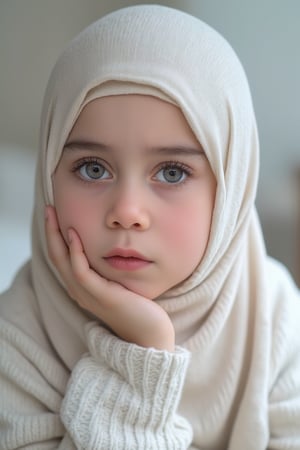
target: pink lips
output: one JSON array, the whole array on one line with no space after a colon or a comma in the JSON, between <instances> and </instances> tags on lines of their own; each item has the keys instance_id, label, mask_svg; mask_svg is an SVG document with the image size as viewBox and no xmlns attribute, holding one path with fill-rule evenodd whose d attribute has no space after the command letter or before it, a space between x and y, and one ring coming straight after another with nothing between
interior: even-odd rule
<instances>
[{"instance_id":1,"label":"pink lips","mask_svg":"<svg viewBox=\"0 0 300 450\"><path fill-rule=\"evenodd\" d=\"M103 259L112 267L117 270L132 271L144 268L145 267L152 263L152 262L142 255L134 250L117 248L109 252Z\"/></svg>"}]
</instances>

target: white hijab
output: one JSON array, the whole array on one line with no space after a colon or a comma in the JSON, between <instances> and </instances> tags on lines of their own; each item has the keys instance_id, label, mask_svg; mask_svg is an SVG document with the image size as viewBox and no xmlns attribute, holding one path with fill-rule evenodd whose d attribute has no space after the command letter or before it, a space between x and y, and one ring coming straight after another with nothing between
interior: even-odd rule
<instances>
[{"instance_id":1,"label":"white hijab","mask_svg":"<svg viewBox=\"0 0 300 450\"><path fill-rule=\"evenodd\" d=\"M52 73L45 96L41 121L40 150L36 181L36 193L32 235L33 253L31 266L32 284L30 295L38 305L40 320L51 344L63 362L71 369L86 349L84 325L91 318L69 298L47 255L44 227L44 205L53 202L51 176L59 160L63 146L74 123L84 105L93 98L122 93L136 93L154 95L179 106L195 135L204 149L217 180L217 191L210 239L205 256L197 269L185 282L167 292L156 300L169 314L174 324L178 343L192 349L219 334L236 300L241 298L247 303L252 298L266 295L266 259L262 237L254 205L257 183L259 148L255 118L246 77L237 57L226 41L215 31L199 20L183 12L157 5L140 5L119 10L108 15L88 27L73 40L58 61ZM210 337L205 331L209 328Z\"/></svg>"}]
</instances>

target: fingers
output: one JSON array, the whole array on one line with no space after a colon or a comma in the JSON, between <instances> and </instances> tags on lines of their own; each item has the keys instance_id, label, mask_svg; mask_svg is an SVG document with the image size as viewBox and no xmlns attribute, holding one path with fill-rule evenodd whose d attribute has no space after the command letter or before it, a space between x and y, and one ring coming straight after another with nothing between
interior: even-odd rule
<instances>
[{"instance_id":1,"label":"fingers","mask_svg":"<svg viewBox=\"0 0 300 450\"><path fill-rule=\"evenodd\" d=\"M70 260L69 250L65 242L60 230L57 219L56 213L54 208L48 205L45 212L46 218L45 228L47 243L48 253L51 260L55 267L59 273L65 285L69 295L73 298L74 290L76 283L72 273L72 268Z\"/></svg>"},{"instance_id":2,"label":"fingers","mask_svg":"<svg viewBox=\"0 0 300 450\"><path fill-rule=\"evenodd\" d=\"M64 283L69 296L79 304L82 308L86 309L95 314L100 316L102 308L100 300L103 294L103 288L108 282L90 268L80 238L74 229L68 229L68 236L69 246L67 246L60 230L55 210L52 206L47 206L46 211L46 222L45 227L49 257L59 273Z\"/></svg>"},{"instance_id":3,"label":"fingers","mask_svg":"<svg viewBox=\"0 0 300 450\"><path fill-rule=\"evenodd\" d=\"M73 299L75 293L78 298L82 293L83 288L87 293L97 298L102 296L105 291L110 291L108 285L115 285L121 290L125 289L116 283L110 282L91 269L83 248L80 238L77 232L73 229L68 229L68 242L69 246L67 246L59 228L57 217L55 210L52 206L47 206L46 211L46 234L49 257L61 275L69 291L72 291ZM112 296L109 292L108 298ZM80 293L79 286L81 287Z\"/></svg>"},{"instance_id":4,"label":"fingers","mask_svg":"<svg viewBox=\"0 0 300 450\"><path fill-rule=\"evenodd\" d=\"M73 272L77 280L81 285L85 287L88 292L92 295L96 297L100 296L107 289L109 289L109 285L113 285L119 286L120 290L126 289L116 283L110 282L104 278L98 273L93 270L90 266L88 260L86 256L79 236L77 232L73 229L68 229L69 251L69 256Z\"/></svg>"},{"instance_id":5,"label":"fingers","mask_svg":"<svg viewBox=\"0 0 300 450\"><path fill-rule=\"evenodd\" d=\"M46 217L45 229L46 233L48 253L52 262L57 266L61 263L59 262L68 260L68 249L62 236L59 228L56 213L54 208L50 206L47 206L45 211Z\"/></svg>"},{"instance_id":6,"label":"fingers","mask_svg":"<svg viewBox=\"0 0 300 450\"><path fill-rule=\"evenodd\" d=\"M73 228L68 230L69 252L70 262L74 273L76 277L80 283L84 283L86 279L87 274L89 270L89 265L86 257L83 251L83 248L79 237Z\"/></svg>"}]
</instances>

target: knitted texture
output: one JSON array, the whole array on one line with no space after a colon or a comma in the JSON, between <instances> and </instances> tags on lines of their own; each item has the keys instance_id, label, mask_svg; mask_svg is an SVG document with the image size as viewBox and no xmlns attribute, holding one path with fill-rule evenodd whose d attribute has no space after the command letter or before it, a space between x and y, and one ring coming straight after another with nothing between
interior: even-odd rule
<instances>
[{"instance_id":1,"label":"knitted texture","mask_svg":"<svg viewBox=\"0 0 300 450\"><path fill-rule=\"evenodd\" d=\"M61 436L64 431L59 415L60 406L67 381L67 376L66 372L55 359L52 355L45 351L31 338L23 334L14 326L0 318L1 357L0 362L0 446L1 450L16 449L28 445L34 449L34 443L41 442L39 449L53 448L55 440ZM41 443L45 441L45 446Z\"/></svg>"},{"instance_id":2,"label":"knitted texture","mask_svg":"<svg viewBox=\"0 0 300 450\"><path fill-rule=\"evenodd\" d=\"M90 354L84 356L73 371L62 407L62 419L78 448L91 449L180 449L187 448L192 440L192 431L187 421L176 414L189 356L187 351L179 348L173 353L142 348L122 341L103 329L93 326L88 333Z\"/></svg>"}]
</instances>

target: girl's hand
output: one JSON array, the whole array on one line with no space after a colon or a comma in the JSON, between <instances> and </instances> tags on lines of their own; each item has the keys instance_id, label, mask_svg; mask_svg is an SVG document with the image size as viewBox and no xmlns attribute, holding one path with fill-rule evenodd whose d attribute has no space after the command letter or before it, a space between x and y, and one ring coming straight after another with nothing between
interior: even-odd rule
<instances>
[{"instance_id":1,"label":"girl's hand","mask_svg":"<svg viewBox=\"0 0 300 450\"><path fill-rule=\"evenodd\" d=\"M75 230L69 230L69 248L66 244L60 231L54 207L48 206L46 210L46 235L49 255L52 262L58 271L64 282L71 298L77 302L79 306L89 311L104 322L123 340L145 347L152 347L162 350L174 351L175 339L173 326L167 314L158 304L131 291L117 283L104 278L90 268L79 237Z\"/></svg>"}]
</instances>

